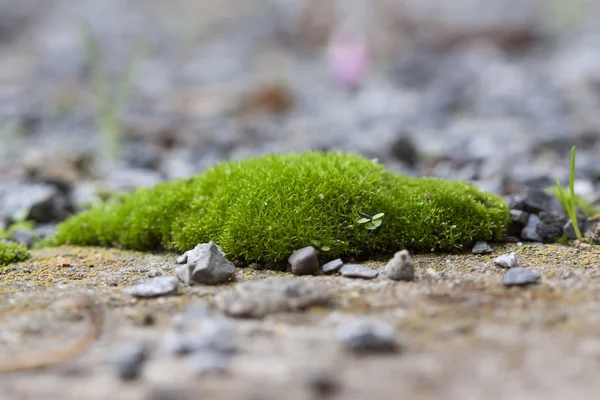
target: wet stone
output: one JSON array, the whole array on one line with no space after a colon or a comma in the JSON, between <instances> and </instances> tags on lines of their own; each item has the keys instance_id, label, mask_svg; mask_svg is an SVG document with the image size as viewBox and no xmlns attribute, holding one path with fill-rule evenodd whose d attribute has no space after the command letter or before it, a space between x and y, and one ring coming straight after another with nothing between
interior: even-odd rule
<instances>
[{"instance_id":1,"label":"wet stone","mask_svg":"<svg viewBox=\"0 0 600 400\"><path fill-rule=\"evenodd\" d=\"M407 250L403 250L396 253L386 266L385 273L388 279L399 281L414 281L414 261Z\"/></svg>"},{"instance_id":2,"label":"wet stone","mask_svg":"<svg viewBox=\"0 0 600 400\"><path fill-rule=\"evenodd\" d=\"M141 283L135 285L129 289L129 293L134 296L144 298L171 295L177 293L178 287L178 281L176 277L168 276L156 276L158 277L151 278Z\"/></svg>"},{"instance_id":3,"label":"wet stone","mask_svg":"<svg viewBox=\"0 0 600 400\"><path fill-rule=\"evenodd\" d=\"M541 277L541 273L522 267L516 267L510 269L504 276L502 280L503 285L507 287L516 286L525 286L538 283Z\"/></svg>"},{"instance_id":4,"label":"wet stone","mask_svg":"<svg viewBox=\"0 0 600 400\"><path fill-rule=\"evenodd\" d=\"M215 298L215 304L218 309L233 317L256 318L261 318L267 315L282 312L301 311L313 306L327 305L331 297L327 287L319 283L298 278L289 278L270 278L240 283L231 289L217 294Z\"/></svg>"},{"instance_id":5,"label":"wet stone","mask_svg":"<svg viewBox=\"0 0 600 400\"><path fill-rule=\"evenodd\" d=\"M498 257L493 261L494 265L504 268L510 269L518 266L518 258L516 253L514 252L510 252L512 253L503 254Z\"/></svg>"},{"instance_id":6,"label":"wet stone","mask_svg":"<svg viewBox=\"0 0 600 400\"><path fill-rule=\"evenodd\" d=\"M340 259L336 259L327 263L322 266L322 271L326 273L334 272L339 270L344 264L342 260Z\"/></svg>"},{"instance_id":7,"label":"wet stone","mask_svg":"<svg viewBox=\"0 0 600 400\"><path fill-rule=\"evenodd\" d=\"M372 279L378 276L379 272L368 267L356 264L345 264L340 270L341 275L345 277L351 278L355 278Z\"/></svg>"},{"instance_id":8,"label":"wet stone","mask_svg":"<svg viewBox=\"0 0 600 400\"><path fill-rule=\"evenodd\" d=\"M493 252L493 249L487 242L483 241L477 241L474 246L472 250L472 254L489 254Z\"/></svg>"},{"instance_id":9,"label":"wet stone","mask_svg":"<svg viewBox=\"0 0 600 400\"><path fill-rule=\"evenodd\" d=\"M297 250L292 253L288 260L291 266L292 273L295 275L306 275L313 274L317 271L319 266L317 256L316 250L312 246L308 246Z\"/></svg>"},{"instance_id":10,"label":"wet stone","mask_svg":"<svg viewBox=\"0 0 600 400\"><path fill-rule=\"evenodd\" d=\"M337 335L339 340L347 351L361 353L391 353L399 350L399 344L396 338L395 330L388 324L380 321L372 322L360 320L343 323L337 330Z\"/></svg>"}]
</instances>

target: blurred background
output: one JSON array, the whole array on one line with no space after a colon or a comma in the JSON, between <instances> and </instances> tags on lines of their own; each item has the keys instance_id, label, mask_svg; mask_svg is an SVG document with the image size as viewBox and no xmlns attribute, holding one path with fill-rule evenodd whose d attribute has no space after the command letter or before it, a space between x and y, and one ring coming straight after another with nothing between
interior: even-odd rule
<instances>
[{"instance_id":1,"label":"blurred background","mask_svg":"<svg viewBox=\"0 0 600 400\"><path fill-rule=\"evenodd\" d=\"M578 145L576 192L598 205L600 173L600 0L45 0L0 0L0 228L18 220L32 220L50 232L54 223L105 198L109 193L125 191L195 174L218 162L263 154L314 149L352 151L378 160L394 171L417 176L430 175L472 182L489 191L508 196L527 186L543 187L568 180L570 146Z\"/></svg>"}]
</instances>

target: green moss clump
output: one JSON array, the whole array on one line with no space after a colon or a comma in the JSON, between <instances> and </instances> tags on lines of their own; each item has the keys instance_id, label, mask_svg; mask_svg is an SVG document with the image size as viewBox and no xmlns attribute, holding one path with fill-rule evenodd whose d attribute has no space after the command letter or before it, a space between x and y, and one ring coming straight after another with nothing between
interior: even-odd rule
<instances>
[{"instance_id":1,"label":"green moss clump","mask_svg":"<svg viewBox=\"0 0 600 400\"><path fill-rule=\"evenodd\" d=\"M185 251L202 242L215 241L229 255L239 260L275 263L285 260L295 249L317 243L328 257L368 254L392 251L404 247L419 251L446 251L461 248L478 240L497 239L503 234L509 221L509 207L500 197L482 192L469 184L433 178L415 178L391 173L375 162L353 154L308 152L300 154L272 155L220 164L194 177L160 184L153 188L143 189L73 217L59 225L53 244L116 246L130 249L145 250L164 248ZM373 215L384 212L381 225L371 230L357 221L366 214Z\"/></svg>"},{"instance_id":2,"label":"green moss clump","mask_svg":"<svg viewBox=\"0 0 600 400\"><path fill-rule=\"evenodd\" d=\"M11 263L16 262L23 261L29 257L29 254L26 246L25 245L0 239L0 267L5 266Z\"/></svg>"}]
</instances>

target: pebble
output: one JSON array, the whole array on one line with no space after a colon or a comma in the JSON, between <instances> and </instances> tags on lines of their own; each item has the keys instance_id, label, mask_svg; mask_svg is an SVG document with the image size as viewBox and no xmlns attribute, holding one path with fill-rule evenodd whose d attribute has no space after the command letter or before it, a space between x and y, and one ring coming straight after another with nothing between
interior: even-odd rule
<instances>
[{"instance_id":1,"label":"pebble","mask_svg":"<svg viewBox=\"0 0 600 400\"><path fill-rule=\"evenodd\" d=\"M487 242L483 241L477 241L472 249L472 254L489 254L493 252L493 249Z\"/></svg>"},{"instance_id":2,"label":"pebble","mask_svg":"<svg viewBox=\"0 0 600 400\"><path fill-rule=\"evenodd\" d=\"M336 259L327 263L322 266L322 271L326 273L334 272L339 270L344 264L342 260L340 259Z\"/></svg>"},{"instance_id":3,"label":"pebble","mask_svg":"<svg viewBox=\"0 0 600 400\"><path fill-rule=\"evenodd\" d=\"M538 283L541 277L541 273L522 267L516 267L510 269L504 276L502 281L503 285L507 287L516 286L526 286L532 284Z\"/></svg>"},{"instance_id":4,"label":"pebble","mask_svg":"<svg viewBox=\"0 0 600 400\"><path fill-rule=\"evenodd\" d=\"M566 222L566 218L544 212L539 212L539 218L541 222L537 227L537 232L541 238L543 242L548 243L552 243L559 239L559 238L563 236L563 227Z\"/></svg>"},{"instance_id":5,"label":"pebble","mask_svg":"<svg viewBox=\"0 0 600 400\"><path fill-rule=\"evenodd\" d=\"M176 267L175 272L177 277L186 284L191 285L197 283L210 285L214 285L224 283L228 281L232 278L236 271L234 264L226 258L220 247L215 244L212 241L206 244L200 244L190 251L178 258L177 262L185 260L186 264Z\"/></svg>"},{"instance_id":6,"label":"pebble","mask_svg":"<svg viewBox=\"0 0 600 400\"><path fill-rule=\"evenodd\" d=\"M538 231L538 227L541 223L540 219L536 214L531 214L525 227L521 232L521 239L526 240L537 242L542 242L543 240Z\"/></svg>"},{"instance_id":7,"label":"pebble","mask_svg":"<svg viewBox=\"0 0 600 400\"><path fill-rule=\"evenodd\" d=\"M39 183L0 182L0 220L11 222L18 220L30 220L39 223L46 223L65 219L69 214L70 205L67 196L56 187L52 185Z\"/></svg>"},{"instance_id":8,"label":"pebble","mask_svg":"<svg viewBox=\"0 0 600 400\"><path fill-rule=\"evenodd\" d=\"M351 278L355 278L372 279L377 277L379 272L368 267L356 264L345 264L340 270L341 275L345 277Z\"/></svg>"},{"instance_id":9,"label":"pebble","mask_svg":"<svg viewBox=\"0 0 600 400\"><path fill-rule=\"evenodd\" d=\"M228 371L229 365L229 357L218 352L206 351L199 351L190 355L187 360L187 368L193 373L198 375L213 374L220 374Z\"/></svg>"},{"instance_id":10,"label":"pebble","mask_svg":"<svg viewBox=\"0 0 600 400\"><path fill-rule=\"evenodd\" d=\"M414 261L407 250L402 250L394 254L394 256L388 263L385 270L385 273L388 279L399 281L414 281Z\"/></svg>"},{"instance_id":11,"label":"pebble","mask_svg":"<svg viewBox=\"0 0 600 400\"><path fill-rule=\"evenodd\" d=\"M543 190L531 187L527 187L518 195L522 203L522 210L527 212L536 214L543 211L553 215L564 216L565 214L561 204L555 196Z\"/></svg>"},{"instance_id":12,"label":"pebble","mask_svg":"<svg viewBox=\"0 0 600 400\"><path fill-rule=\"evenodd\" d=\"M178 287L178 281L176 277L168 276L156 276L158 277L151 278L141 283L135 285L129 289L129 293L134 296L145 298L169 295L177 293Z\"/></svg>"},{"instance_id":13,"label":"pebble","mask_svg":"<svg viewBox=\"0 0 600 400\"><path fill-rule=\"evenodd\" d=\"M395 331L392 326L386 323L378 321L374 322L370 322L363 320L357 320L344 323L337 330L337 334L338 338L346 350L359 353L385 353L398 351L399 347Z\"/></svg>"},{"instance_id":14,"label":"pebble","mask_svg":"<svg viewBox=\"0 0 600 400\"><path fill-rule=\"evenodd\" d=\"M510 269L518 266L518 258L516 253L514 252L513 252L501 255L495 259L494 259L493 263L497 266Z\"/></svg>"},{"instance_id":15,"label":"pebble","mask_svg":"<svg viewBox=\"0 0 600 400\"><path fill-rule=\"evenodd\" d=\"M292 253L288 260L291 266L292 272L295 275L306 275L313 274L317 271L319 267L316 250L313 246L309 246L297 250Z\"/></svg>"},{"instance_id":16,"label":"pebble","mask_svg":"<svg viewBox=\"0 0 600 400\"><path fill-rule=\"evenodd\" d=\"M137 378L141 372L143 366L148 357L148 352L146 347L142 344L137 342L132 341L120 344L114 351L112 355L112 359L120 378L124 380L133 380Z\"/></svg>"}]
</instances>

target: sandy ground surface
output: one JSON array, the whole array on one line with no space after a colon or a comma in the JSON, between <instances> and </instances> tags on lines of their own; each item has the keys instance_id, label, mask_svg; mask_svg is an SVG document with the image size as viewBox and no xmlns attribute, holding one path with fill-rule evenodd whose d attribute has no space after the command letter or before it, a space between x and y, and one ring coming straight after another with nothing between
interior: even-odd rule
<instances>
[{"instance_id":1,"label":"sandy ground surface","mask_svg":"<svg viewBox=\"0 0 600 400\"><path fill-rule=\"evenodd\" d=\"M88 321L67 305L76 293L91 293L105 312L103 334L83 356L56 366L32 372L0 374L0 399L315 399L328 397L314 389L314 376L337 383L339 388L331 397L347 399L387 398L420 399L594 399L600 391L597 374L600 369L600 248L578 248L553 245L497 246L492 255L416 255L417 278L416 282L392 282L381 276L371 281L333 276L294 277L286 273L240 269L233 284L215 287L181 285L177 296L138 300L124 290L136 282L157 274L173 275L177 254L148 254L116 250L66 247L34 251L31 259L0 275L0 364L10 363L17 357L59 347L82 334ZM166 332L172 331L172 318L189 304L204 303L216 311L215 296L245 282L283 276L304 282L329 299L328 305L313 307L305 311L272 313L260 318L248 319L225 317L231 324L239 350L233 357L227 374L194 376L184 360L160 350ZM389 354L356 355L344 349L335 333L340 324L355 318L385 321L396 328L401 351ZM138 379L130 382L119 379L110 357L116 345L130 339L147 344L151 355ZM500 281L505 271L493 265L492 259L507 251L517 251L522 265L542 272L541 284L525 288L504 288ZM386 263L371 261L367 265L382 271ZM265 281L279 284L281 277Z\"/></svg>"}]
</instances>

